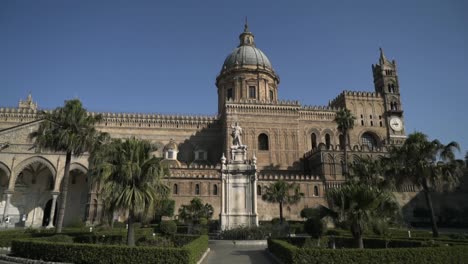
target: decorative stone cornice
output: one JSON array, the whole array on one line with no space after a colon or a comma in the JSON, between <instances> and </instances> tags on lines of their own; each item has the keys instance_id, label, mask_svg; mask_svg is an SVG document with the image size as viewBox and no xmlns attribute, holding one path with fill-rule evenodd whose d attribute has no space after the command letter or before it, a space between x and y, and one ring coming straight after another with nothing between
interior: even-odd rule
<instances>
[{"instance_id":1,"label":"decorative stone cornice","mask_svg":"<svg viewBox=\"0 0 468 264\"><path fill-rule=\"evenodd\" d=\"M315 175L295 174L277 174L273 172L271 173L259 173L257 177L259 181L281 180L296 181L313 181L322 182L322 180L319 176Z\"/></svg>"},{"instance_id":2,"label":"decorative stone cornice","mask_svg":"<svg viewBox=\"0 0 468 264\"><path fill-rule=\"evenodd\" d=\"M191 165L183 168L170 168L170 176L166 176L167 179L176 178L191 178L214 179L220 179L221 177L221 171L220 173L221 168L220 165L213 166L213 165L209 166L205 165L195 165Z\"/></svg>"}]
</instances>

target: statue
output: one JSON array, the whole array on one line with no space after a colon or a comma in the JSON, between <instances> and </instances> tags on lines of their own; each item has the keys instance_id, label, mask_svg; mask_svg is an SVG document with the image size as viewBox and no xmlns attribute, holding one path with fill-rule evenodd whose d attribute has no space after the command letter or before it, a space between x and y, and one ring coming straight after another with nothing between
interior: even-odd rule
<instances>
[{"instance_id":1,"label":"statue","mask_svg":"<svg viewBox=\"0 0 468 264\"><path fill-rule=\"evenodd\" d=\"M232 134L231 134L233 138L233 146L239 147L238 148L243 146L242 143L241 134L242 136L242 129L238 124L236 121L235 125L233 125L231 126L232 130Z\"/></svg>"}]
</instances>

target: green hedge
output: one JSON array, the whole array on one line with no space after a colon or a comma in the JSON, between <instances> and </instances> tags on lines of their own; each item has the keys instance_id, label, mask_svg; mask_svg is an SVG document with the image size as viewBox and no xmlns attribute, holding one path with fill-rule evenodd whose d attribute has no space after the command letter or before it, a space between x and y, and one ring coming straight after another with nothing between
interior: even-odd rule
<instances>
[{"instance_id":1,"label":"green hedge","mask_svg":"<svg viewBox=\"0 0 468 264\"><path fill-rule=\"evenodd\" d=\"M80 244L60 243L54 243L33 239L12 241L11 253L14 256L32 259L39 259L48 261L71 262L78 264L97 263L101 264L124 263L169 263L187 263L189 264L196 263L208 247L208 236L201 236L188 244L180 248L137 247L132 247L113 245Z\"/></svg>"},{"instance_id":2,"label":"green hedge","mask_svg":"<svg viewBox=\"0 0 468 264\"><path fill-rule=\"evenodd\" d=\"M468 259L468 246L459 246L408 248L374 249L326 249L304 248L299 248L285 241L279 240L274 240L270 239L268 242L268 249L271 252L284 263L292 264L309 263L313 264L332 263L338 264L341 263L349 264L368 263L410 263L414 264L425 263L465 263Z\"/></svg>"},{"instance_id":3,"label":"green hedge","mask_svg":"<svg viewBox=\"0 0 468 264\"><path fill-rule=\"evenodd\" d=\"M424 246L426 242L421 240L395 239L390 240L388 243L383 239L379 238L364 238L363 240L365 248L386 248L387 245L389 249L390 248L399 248L420 247ZM333 238L335 240L335 244L336 248L355 248L355 240L350 237L344 237L338 236ZM285 238L280 238L295 246L302 248L306 242L307 237L289 237ZM325 243L333 239L325 235L322 239Z\"/></svg>"}]
</instances>

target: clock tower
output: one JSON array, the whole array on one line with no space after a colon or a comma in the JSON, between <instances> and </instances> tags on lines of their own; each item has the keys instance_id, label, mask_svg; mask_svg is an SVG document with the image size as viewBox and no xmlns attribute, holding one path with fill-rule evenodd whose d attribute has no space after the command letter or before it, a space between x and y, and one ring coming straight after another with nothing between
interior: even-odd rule
<instances>
[{"instance_id":1,"label":"clock tower","mask_svg":"<svg viewBox=\"0 0 468 264\"><path fill-rule=\"evenodd\" d=\"M386 58L382 49L380 49L379 63L372 65L373 76L375 89L384 99L384 114L387 130L387 144L402 144L406 138L403 115L403 110L400 97L400 92L397 71L397 66L395 60L390 61Z\"/></svg>"}]
</instances>

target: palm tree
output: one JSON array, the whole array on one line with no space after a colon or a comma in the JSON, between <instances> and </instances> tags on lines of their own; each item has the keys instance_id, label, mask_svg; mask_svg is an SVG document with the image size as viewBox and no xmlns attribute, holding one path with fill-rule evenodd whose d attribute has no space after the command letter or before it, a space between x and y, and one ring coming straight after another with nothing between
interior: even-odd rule
<instances>
[{"instance_id":1,"label":"palm tree","mask_svg":"<svg viewBox=\"0 0 468 264\"><path fill-rule=\"evenodd\" d=\"M374 159L366 157L364 158L360 158L354 161L350 166L350 176L349 180L356 181L381 189L389 190L393 187L393 183L390 178L385 177L385 168L386 164L383 159Z\"/></svg>"},{"instance_id":2,"label":"palm tree","mask_svg":"<svg viewBox=\"0 0 468 264\"><path fill-rule=\"evenodd\" d=\"M265 192L262 196L262 199L268 202L273 203L278 203L280 212L280 223L283 224L283 205L290 204L294 204L298 203L301 198L305 195L300 192L299 185L295 183L288 183L283 180L279 180L269 186L265 187ZM293 194L289 194L292 189Z\"/></svg>"},{"instance_id":3,"label":"palm tree","mask_svg":"<svg viewBox=\"0 0 468 264\"><path fill-rule=\"evenodd\" d=\"M430 213L433 235L433 237L438 237L439 235L430 193L433 190L451 189L458 184L459 179L463 174L464 161L455 159L455 150L459 150L459 146L457 142L451 142L445 146L437 140L429 141L426 135L418 132L409 135L403 146L391 149L389 158L393 163L391 174L395 177L396 182L398 186L410 183L415 185L422 189L426 199L426 203Z\"/></svg>"},{"instance_id":4,"label":"palm tree","mask_svg":"<svg viewBox=\"0 0 468 264\"><path fill-rule=\"evenodd\" d=\"M90 150L97 134L94 125L102 119L100 115L95 116L89 115L78 98L66 101L64 106L49 112L42 111L43 120L40 124L38 130L30 134L30 138L35 139L35 145L40 149L45 149L58 152L65 152L66 155L64 173L62 184L60 202L56 227L56 232L61 234L66 207L71 160L72 156L77 157Z\"/></svg>"},{"instance_id":5,"label":"palm tree","mask_svg":"<svg viewBox=\"0 0 468 264\"><path fill-rule=\"evenodd\" d=\"M369 226L377 220L385 221L389 221L398 215L398 206L391 192L381 190L379 188L362 183L349 181L338 188L328 190L326 195L330 205L330 209L336 213L334 215L337 222L349 227L358 248L364 248L363 241L363 233Z\"/></svg>"},{"instance_id":6,"label":"palm tree","mask_svg":"<svg viewBox=\"0 0 468 264\"><path fill-rule=\"evenodd\" d=\"M101 194L109 210L113 211L118 210L129 210L128 221L127 246L135 246L134 223L139 215L151 215L155 204L158 200L167 199L169 192L169 188L161 182L161 178L167 173L166 169L160 166L160 159L150 155L153 150L152 145L147 141L131 138L124 141L119 140L115 140L107 146L103 147L102 152L106 154L100 164L94 163L92 172L95 177L95 181L101 185Z\"/></svg>"},{"instance_id":7,"label":"palm tree","mask_svg":"<svg viewBox=\"0 0 468 264\"><path fill-rule=\"evenodd\" d=\"M355 118L351 112L351 111L346 108L342 108L344 109L341 109L337 112L334 120L337 124L337 126L338 130L342 133L343 137L343 146L344 162L344 168L343 175L346 177L348 174L348 166L347 147L348 143L347 142L348 138L349 130L353 129L354 125Z\"/></svg>"}]
</instances>

